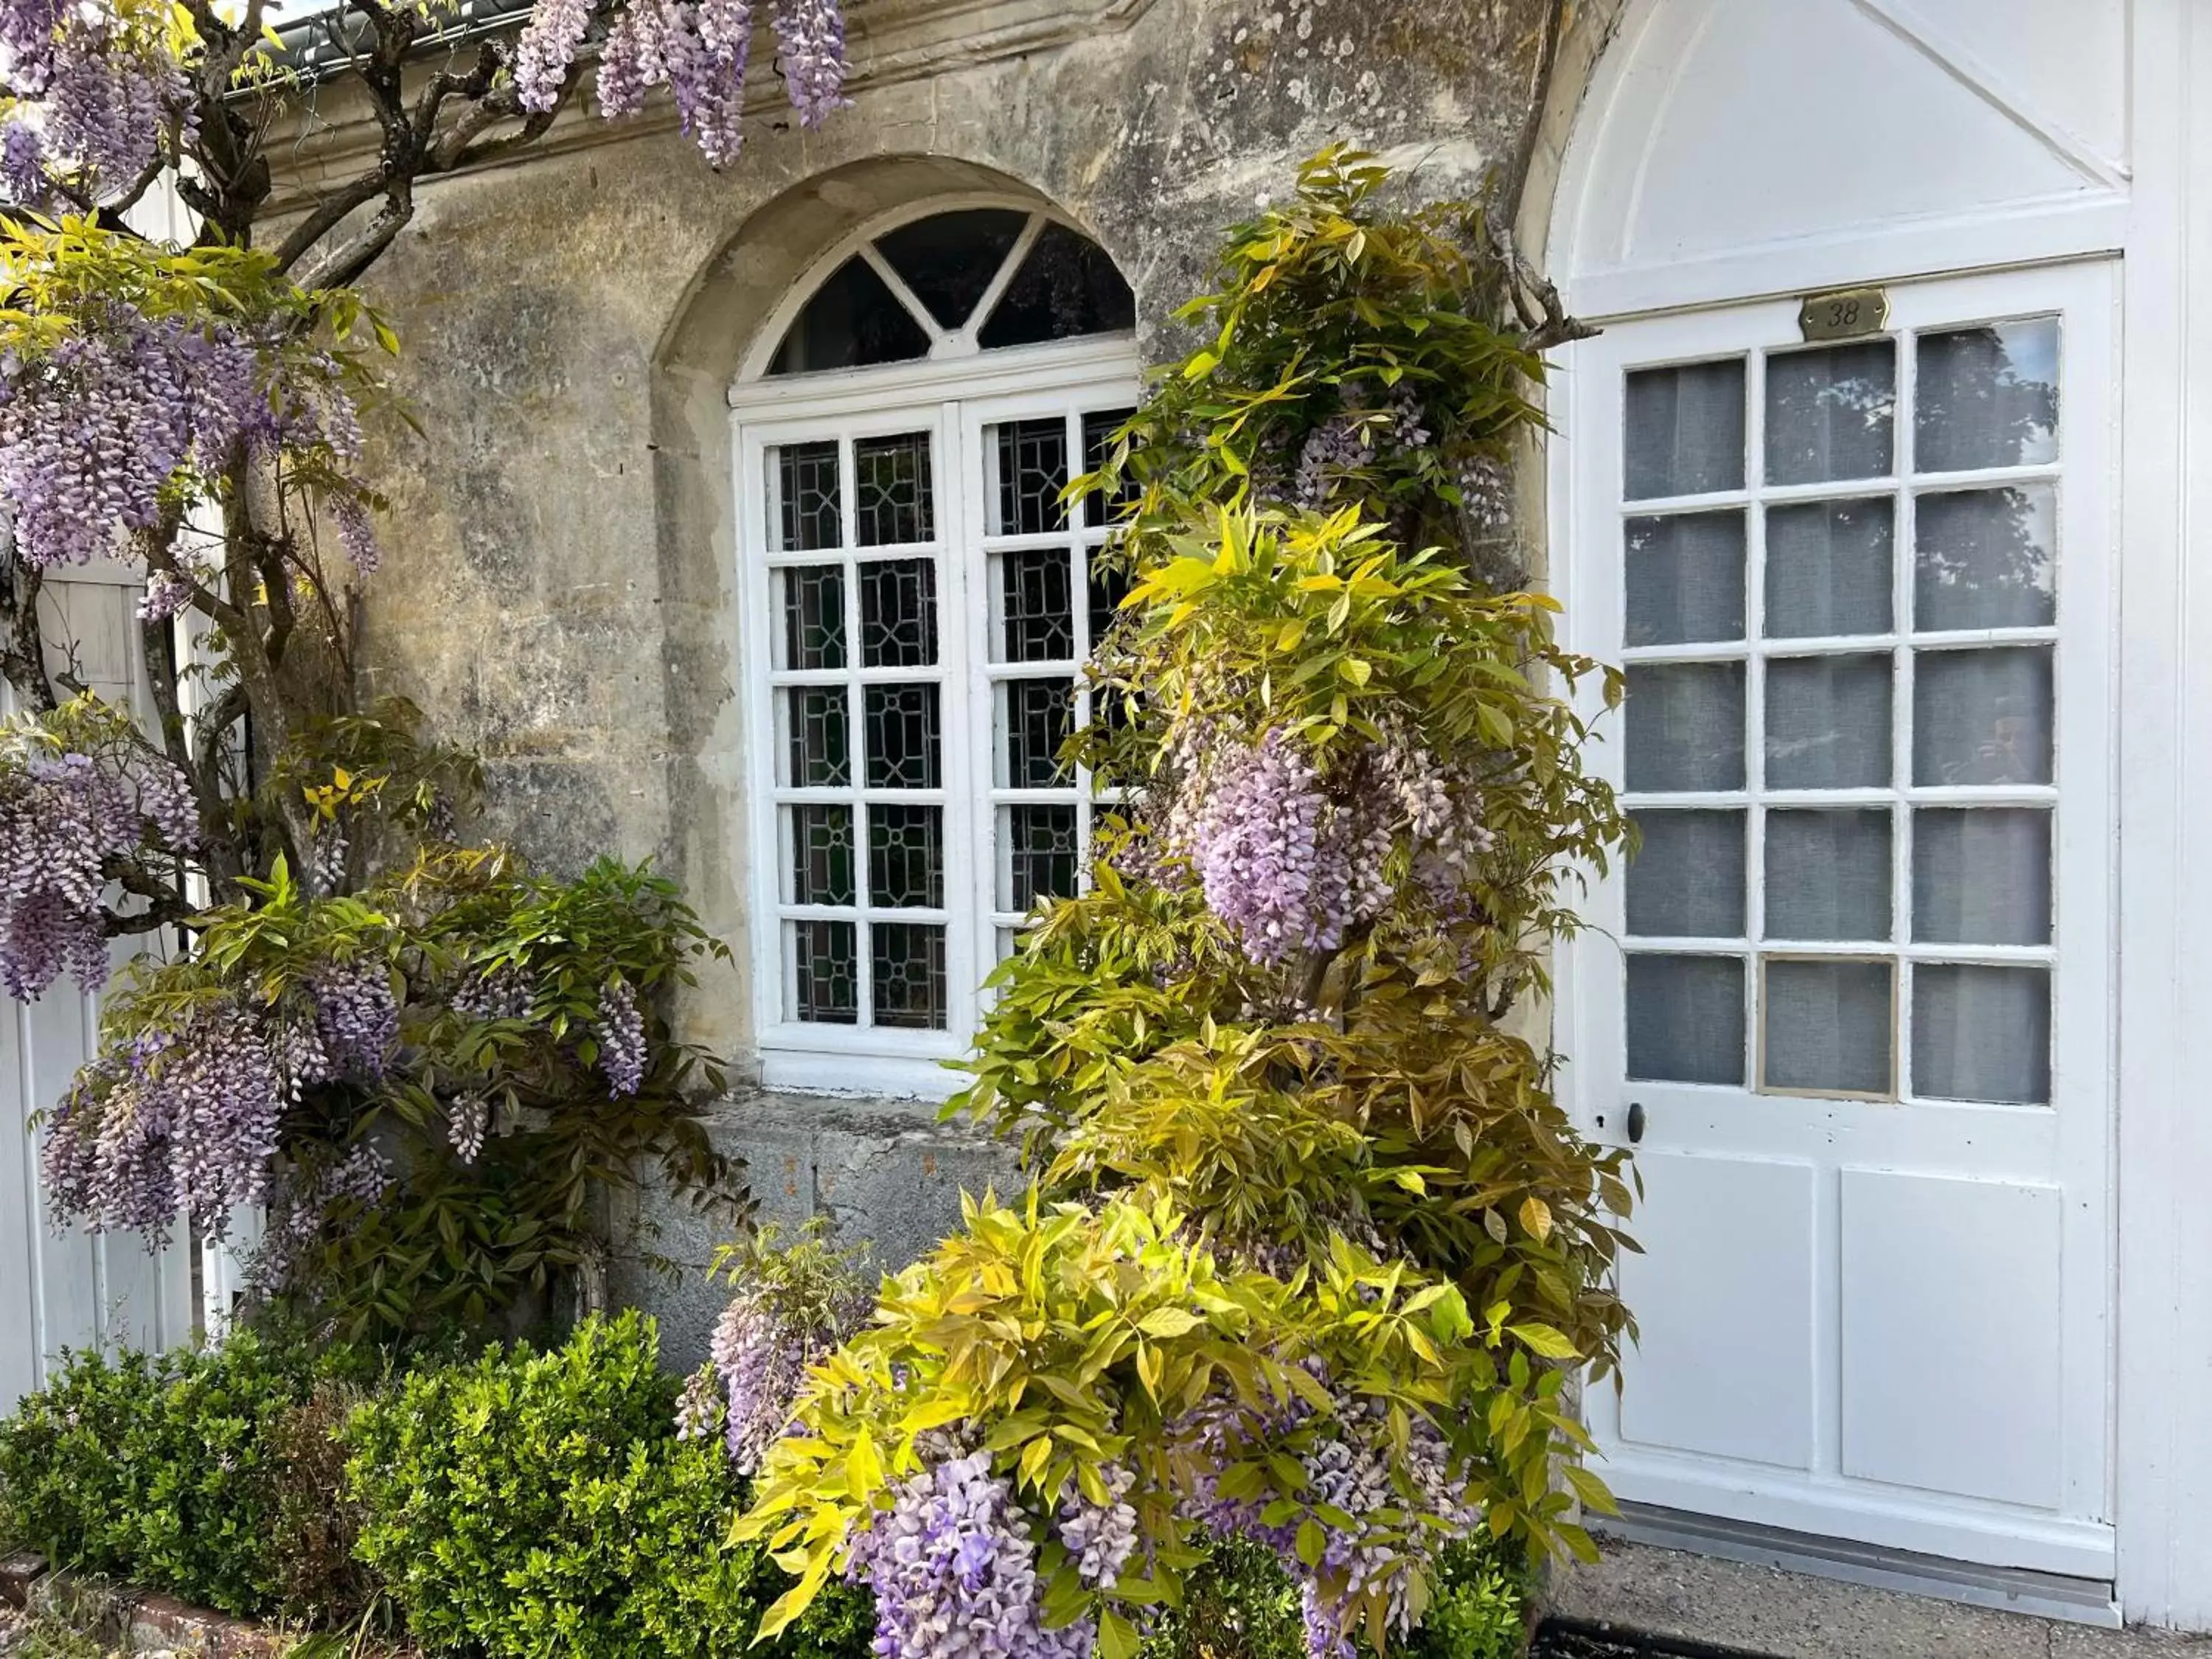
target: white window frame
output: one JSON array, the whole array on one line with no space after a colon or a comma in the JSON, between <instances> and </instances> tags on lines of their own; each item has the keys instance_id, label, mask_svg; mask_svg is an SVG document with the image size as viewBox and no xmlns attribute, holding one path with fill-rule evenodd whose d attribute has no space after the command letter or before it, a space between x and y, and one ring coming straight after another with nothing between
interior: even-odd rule
<instances>
[{"instance_id":1,"label":"white window frame","mask_svg":"<svg viewBox=\"0 0 2212 1659\"><path fill-rule=\"evenodd\" d=\"M749 750L744 761L750 867L748 875L756 1030L763 1082L767 1087L942 1098L962 1082L945 1064L969 1052L1000 930L1012 919L998 903L997 807L1035 796L994 785L994 686L1011 665L991 662L989 550L1007 540L1035 547L1042 538L987 538L985 430L1003 420L1137 404L1142 390L1134 335L1125 331L983 352L973 337L1053 214L1003 198L956 196L916 202L862 227L830 250L769 317L731 391L739 622L734 673ZM773 670L775 614L771 572L779 565L852 562L852 552L781 553L769 549L770 453L781 444L834 439L841 444L846 526L852 526L851 445L869 436L927 431L931 434L939 659L941 788L899 793L944 807L945 908L899 912L896 918L946 927L946 1025L941 1031L872 1027L864 988L859 1024L799 1022L787 1016L781 807L795 792L776 784L776 688L805 679L921 681L932 671L860 668L856 647L845 670L810 675ZM819 285L854 254L866 258L933 340L927 358L867 368L773 376L767 372L778 344ZM912 220L976 206L1013 207L1032 216L969 326L945 331L872 251L873 240ZM1085 590L1072 590L1079 662L1089 647ZM1074 523L1053 543L1084 549L1103 538ZM854 868L864 884L868 848L855 823ZM845 589L848 636L859 602L855 582ZM864 987L868 947L865 924L855 942ZM848 711L857 757L861 711L856 701Z\"/></svg>"}]
</instances>

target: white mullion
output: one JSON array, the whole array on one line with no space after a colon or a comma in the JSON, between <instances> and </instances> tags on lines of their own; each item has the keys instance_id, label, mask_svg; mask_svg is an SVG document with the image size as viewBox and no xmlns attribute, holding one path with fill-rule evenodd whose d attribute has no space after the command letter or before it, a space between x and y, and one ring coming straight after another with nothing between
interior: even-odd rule
<instances>
[{"instance_id":1,"label":"white mullion","mask_svg":"<svg viewBox=\"0 0 2212 1659\"><path fill-rule=\"evenodd\" d=\"M872 240L862 243L858 252L862 260L884 283L896 301L906 309L930 341L930 349L933 354L951 337L911 290L894 267L880 254Z\"/></svg>"},{"instance_id":2,"label":"white mullion","mask_svg":"<svg viewBox=\"0 0 2212 1659\"><path fill-rule=\"evenodd\" d=\"M1759 641L1765 654L1775 658L1808 657L1848 653L1870 654L1905 647L1923 651L2048 645L2057 642L2057 629L2049 626L2015 627L1914 633L1894 630L1880 634L1805 636L1774 636ZM1668 665L1732 661L1740 654L1734 641L1699 641L1626 647L1620 653L1622 662L1637 665Z\"/></svg>"},{"instance_id":3,"label":"white mullion","mask_svg":"<svg viewBox=\"0 0 2212 1659\"><path fill-rule=\"evenodd\" d=\"M981 331L988 324L1023 263L1026 260L1048 222L1042 212L1032 212L992 281L952 343L969 351L979 348Z\"/></svg>"},{"instance_id":4,"label":"white mullion","mask_svg":"<svg viewBox=\"0 0 2212 1659\"><path fill-rule=\"evenodd\" d=\"M1765 1049L1762 955L1765 922L1765 667L1767 648L1765 611L1765 351L1751 350L1745 356L1745 557L1746 561L1744 792L1747 804L1746 929L1750 945L1744 963L1746 1087L1754 1094L1763 1088Z\"/></svg>"},{"instance_id":5,"label":"white mullion","mask_svg":"<svg viewBox=\"0 0 2212 1659\"><path fill-rule=\"evenodd\" d=\"M856 1030L873 1028L872 943L866 910L869 878L868 855L870 826L867 819L865 787L869 755L866 712L860 667L863 655L861 602L857 562L854 556L859 536L856 446L849 424L837 434L840 527L838 557L842 574L846 637L843 672L848 714L848 783L845 793L853 823L854 869L854 903L847 915L853 930Z\"/></svg>"},{"instance_id":6,"label":"white mullion","mask_svg":"<svg viewBox=\"0 0 2212 1659\"><path fill-rule=\"evenodd\" d=\"M937 406L933 451L937 496L934 522L938 535L937 660L939 690L942 800L939 817L942 833L946 1032L963 1038L975 1028L975 983L980 979L978 945L973 935L975 875L969 861L980 838L971 821L975 794L972 781L972 726L967 710L968 660L965 455L960 404L948 400ZM987 830L979 844L990 845Z\"/></svg>"},{"instance_id":7,"label":"white mullion","mask_svg":"<svg viewBox=\"0 0 2212 1659\"><path fill-rule=\"evenodd\" d=\"M1912 857L1917 834L1916 808L1911 803L1917 779L1914 752L1917 647L1909 644L1897 651L1893 678L1893 773L1899 803L1893 813L1893 929L1899 951L1894 1022L1896 1089L1900 1101L1915 1097L1911 1071L1914 985ZM1899 484L1894 516L1893 586L1893 629L1908 640L1918 637L1916 458L1917 353L1913 331L1900 328L1896 336L1895 462Z\"/></svg>"},{"instance_id":8,"label":"white mullion","mask_svg":"<svg viewBox=\"0 0 2212 1659\"><path fill-rule=\"evenodd\" d=\"M1091 702L1086 670L1091 656L1089 549L1085 527L1088 502L1068 502L1066 543L1070 571L1071 629L1075 665L1070 683L1071 734L1088 727ZM1073 769L1075 843L1075 890L1079 893L1087 888L1092 830L1090 769L1079 764ZM1071 399L1065 418L1070 479L1088 470L1084 445L1085 418L1080 400Z\"/></svg>"}]
</instances>

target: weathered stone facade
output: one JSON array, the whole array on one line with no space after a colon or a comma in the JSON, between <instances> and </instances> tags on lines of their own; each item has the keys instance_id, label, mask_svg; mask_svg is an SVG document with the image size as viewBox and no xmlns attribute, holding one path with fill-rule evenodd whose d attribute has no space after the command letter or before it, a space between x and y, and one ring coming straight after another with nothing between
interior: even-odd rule
<instances>
[{"instance_id":1,"label":"weathered stone facade","mask_svg":"<svg viewBox=\"0 0 2212 1659\"><path fill-rule=\"evenodd\" d=\"M1514 149L1531 100L1547 0L853 0L855 106L807 134L765 82L743 158L723 176L709 172L665 111L625 125L575 116L524 162L438 183L368 286L407 342L402 382L425 435L400 441L385 459L396 543L375 585L368 630L378 690L408 694L487 761L491 826L556 867L610 851L674 871L740 965L748 961L744 731L739 719L728 383L769 310L838 238L884 209L944 191L981 188L1051 203L1089 228L1128 276L1147 337L1199 283L1217 236L1324 143L1347 138L1412 167L1425 193L1471 193ZM749 1092L730 1101L723 1124L771 1216L825 1211L902 1258L954 1217L960 1188L1007 1178L1006 1158L936 1123L924 1104L779 1098ZM693 999L691 1029L744 1066L752 997L742 968L720 972ZM671 1306L679 1352L698 1339L709 1302L692 1270L678 1292L627 1272L618 1288ZM340 121L299 150L301 167L340 168L365 136ZM708 1243L673 1213L642 1245L696 1268Z\"/></svg>"}]
</instances>

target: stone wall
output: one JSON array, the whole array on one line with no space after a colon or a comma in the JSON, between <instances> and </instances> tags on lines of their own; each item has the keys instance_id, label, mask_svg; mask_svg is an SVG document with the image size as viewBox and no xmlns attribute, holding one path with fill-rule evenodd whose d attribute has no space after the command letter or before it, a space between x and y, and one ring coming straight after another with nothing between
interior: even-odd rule
<instances>
[{"instance_id":1,"label":"stone wall","mask_svg":"<svg viewBox=\"0 0 2212 1659\"><path fill-rule=\"evenodd\" d=\"M982 187L1052 203L1085 226L1120 263L1137 293L1146 340L1199 283L1219 230L1285 186L1297 161L1330 140L1350 139L1419 169L1420 191L1469 194L1511 150L1528 104L1546 0L853 0L856 105L804 133L764 83L742 158L723 176L710 172L665 113L620 126L576 116L527 161L438 183L368 285L407 342L402 384L425 435L393 443L379 478L393 497L392 546L368 614L376 688L415 697L446 737L480 750L490 779L489 826L557 868L608 850L674 871L740 965L747 959L744 758L737 705L727 384L767 312L840 236L880 210L935 192ZM927 1106L738 1094L722 1120L771 1214L824 1209L898 1259L922 1248L954 1217L960 1188L1007 1176L1004 1155L936 1126ZM708 1310L695 1273L708 1243L688 1219L656 1201L617 1291L666 1304L686 1352ZM751 995L742 966L717 974L686 1010L695 1034L745 1064ZM301 173L344 173L367 138L341 117L292 152ZM644 1268L652 1252L684 1264L670 1291Z\"/></svg>"}]
</instances>

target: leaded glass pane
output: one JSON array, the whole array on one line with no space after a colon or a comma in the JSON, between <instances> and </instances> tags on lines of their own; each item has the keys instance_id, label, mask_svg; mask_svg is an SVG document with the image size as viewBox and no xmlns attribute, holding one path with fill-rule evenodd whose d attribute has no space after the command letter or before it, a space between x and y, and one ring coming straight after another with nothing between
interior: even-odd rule
<instances>
[{"instance_id":1,"label":"leaded glass pane","mask_svg":"<svg viewBox=\"0 0 2212 1659\"><path fill-rule=\"evenodd\" d=\"M1887 1097L1894 1093L1894 965L1887 962L1775 959L1765 963L1762 1020L1764 1085L1766 1089Z\"/></svg>"},{"instance_id":2,"label":"leaded glass pane","mask_svg":"<svg viewBox=\"0 0 2212 1659\"><path fill-rule=\"evenodd\" d=\"M855 900L853 810L847 805L808 804L786 807L791 836L792 867L788 902L799 905L851 905Z\"/></svg>"},{"instance_id":3,"label":"leaded glass pane","mask_svg":"<svg viewBox=\"0 0 2212 1659\"><path fill-rule=\"evenodd\" d=\"M1085 472L1095 472L1103 465L1114 446L1115 434L1134 411L1127 408L1087 414L1083 417L1084 462ZM1102 526L1115 520L1124 508L1133 503L1141 493L1134 481L1125 473L1118 488L1109 495L1094 492L1085 499L1085 523L1092 526Z\"/></svg>"},{"instance_id":4,"label":"leaded glass pane","mask_svg":"<svg viewBox=\"0 0 2212 1659\"><path fill-rule=\"evenodd\" d=\"M869 903L880 908L942 908L944 901L943 810L935 806L908 806L873 804L867 808L869 848Z\"/></svg>"},{"instance_id":5,"label":"leaded glass pane","mask_svg":"<svg viewBox=\"0 0 2212 1659\"><path fill-rule=\"evenodd\" d=\"M1833 811L1772 810L1765 817L1765 937L1776 939L1873 941L1888 939L1892 933L1892 815L1887 809Z\"/></svg>"},{"instance_id":6,"label":"leaded glass pane","mask_svg":"<svg viewBox=\"0 0 2212 1659\"><path fill-rule=\"evenodd\" d=\"M866 560L857 566L861 608L862 661L866 668L932 666L937 659L936 565L933 559Z\"/></svg>"},{"instance_id":7,"label":"leaded glass pane","mask_svg":"<svg viewBox=\"0 0 2212 1659\"><path fill-rule=\"evenodd\" d=\"M1921 785L2048 784L2052 775L2052 662L2049 647L1921 652L1915 659L1913 781Z\"/></svg>"},{"instance_id":8,"label":"leaded glass pane","mask_svg":"<svg viewBox=\"0 0 2212 1659\"><path fill-rule=\"evenodd\" d=\"M946 977L945 928L933 925L878 923L872 927L871 976L874 1022L877 1026L908 1029L941 1030L946 1025Z\"/></svg>"},{"instance_id":9,"label":"leaded glass pane","mask_svg":"<svg viewBox=\"0 0 2212 1659\"><path fill-rule=\"evenodd\" d=\"M1734 957L1634 953L1626 961L1626 1071L1630 1079L1742 1085L1745 1079L1744 963Z\"/></svg>"},{"instance_id":10,"label":"leaded glass pane","mask_svg":"<svg viewBox=\"0 0 2212 1659\"><path fill-rule=\"evenodd\" d=\"M1002 622L1002 660L1024 662L1070 660L1075 656L1070 554L1063 548L1024 550L1002 555L997 559Z\"/></svg>"},{"instance_id":11,"label":"leaded glass pane","mask_svg":"<svg viewBox=\"0 0 2212 1659\"><path fill-rule=\"evenodd\" d=\"M1010 859L1001 885L1000 905L1004 909L1025 911L1043 897L1071 897L1076 893L1079 848L1077 809L1073 805L1021 805L1002 809L1000 821Z\"/></svg>"},{"instance_id":12,"label":"leaded glass pane","mask_svg":"<svg viewBox=\"0 0 2212 1659\"><path fill-rule=\"evenodd\" d=\"M1106 550L1093 550L1088 559L1088 602L1091 645L1094 654L1117 618L1121 605L1133 586L1130 578Z\"/></svg>"},{"instance_id":13,"label":"leaded glass pane","mask_svg":"<svg viewBox=\"0 0 2212 1659\"><path fill-rule=\"evenodd\" d=\"M1011 787L1063 787L1071 781L1071 772L1059 757L1073 730L1073 687L1065 680L1018 680L1002 683L1003 784Z\"/></svg>"},{"instance_id":14,"label":"leaded glass pane","mask_svg":"<svg viewBox=\"0 0 2212 1659\"><path fill-rule=\"evenodd\" d=\"M939 727L939 688L933 684L865 687L867 787L881 789L935 788L941 786L941 739Z\"/></svg>"},{"instance_id":15,"label":"leaded glass pane","mask_svg":"<svg viewBox=\"0 0 2212 1659\"><path fill-rule=\"evenodd\" d=\"M1626 672L1626 783L1631 791L1654 792L1741 789L1745 783L1745 669L1741 664L1632 665Z\"/></svg>"},{"instance_id":16,"label":"leaded glass pane","mask_svg":"<svg viewBox=\"0 0 2212 1659\"><path fill-rule=\"evenodd\" d=\"M926 357L931 343L924 330L863 258L855 254L816 292L779 346L769 372L772 375L866 367Z\"/></svg>"},{"instance_id":17,"label":"leaded glass pane","mask_svg":"<svg viewBox=\"0 0 2212 1659\"><path fill-rule=\"evenodd\" d=\"M1766 666L1765 782L1769 788L1820 789L1888 786L1892 781L1892 659L1886 653L1773 659Z\"/></svg>"},{"instance_id":18,"label":"leaded glass pane","mask_svg":"<svg viewBox=\"0 0 2212 1659\"><path fill-rule=\"evenodd\" d=\"M841 669L845 666L844 571L840 565L790 567L774 573L784 622L779 668L796 670Z\"/></svg>"},{"instance_id":19,"label":"leaded glass pane","mask_svg":"<svg viewBox=\"0 0 2212 1659\"><path fill-rule=\"evenodd\" d=\"M1882 477L1891 473L1893 460L1896 368L1893 341L1880 340L1771 356L1766 361L1765 477L1769 483L1784 484Z\"/></svg>"},{"instance_id":20,"label":"leaded glass pane","mask_svg":"<svg viewBox=\"0 0 2212 1659\"><path fill-rule=\"evenodd\" d=\"M2051 1098L2051 1006L2049 971L2044 968L1921 963L1913 968L1912 1092L1921 1097L2002 1103L2043 1104Z\"/></svg>"},{"instance_id":21,"label":"leaded glass pane","mask_svg":"<svg viewBox=\"0 0 2212 1659\"><path fill-rule=\"evenodd\" d=\"M1065 419L1057 416L1001 423L992 428L996 458L996 489L992 492L990 533L999 535L1054 533L1066 527L1065 511L1060 498L1069 480L1066 428Z\"/></svg>"},{"instance_id":22,"label":"leaded glass pane","mask_svg":"<svg viewBox=\"0 0 2212 1659\"><path fill-rule=\"evenodd\" d=\"M1893 622L1894 503L1882 497L1772 507L1766 511L1765 634L1772 639L1887 633Z\"/></svg>"},{"instance_id":23,"label":"leaded glass pane","mask_svg":"<svg viewBox=\"0 0 2212 1659\"><path fill-rule=\"evenodd\" d=\"M834 439L780 446L774 453L779 485L780 549L787 551L835 549L842 544L839 476L839 445Z\"/></svg>"},{"instance_id":24,"label":"leaded glass pane","mask_svg":"<svg viewBox=\"0 0 2212 1659\"><path fill-rule=\"evenodd\" d=\"M778 694L783 704L787 742L787 785L809 787L848 786L851 781L848 698L844 687L788 687Z\"/></svg>"},{"instance_id":25,"label":"leaded glass pane","mask_svg":"<svg viewBox=\"0 0 2212 1659\"><path fill-rule=\"evenodd\" d=\"M1632 646L1741 640L1745 631L1745 516L1739 511L1632 518L1626 523L1626 643Z\"/></svg>"},{"instance_id":26,"label":"leaded glass pane","mask_svg":"<svg viewBox=\"0 0 2212 1659\"><path fill-rule=\"evenodd\" d=\"M2050 486L2039 484L1997 489L1936 493L1921 496L1916 505L1915 624L1925 631L2051 624L2055 619L2056 497Z\"/></svg>"},{"instance_id":27,"label":"leaded glass pane","mask_svg":"<svg viewBox=\"0 0 2212 1659\"><path fill-rule=\"evenodd\" d=\"M1740 489L1745 478L1746 410L1744 364L1741 359L1637 371L1627 375L1625 415L1626 497L1638 500Z\"/></svg>"},{"instance_id":28,"label":"leaded glass pane","mask_svg":"<svg viewBox=\"0 0 2212 1659\"><path fill-rule=\"evenodd\" d=\"M1741 811L1638 811L1633 819L1641 836L1641 847L1628 866L1626 879L1626 924L1630 933L1656 938L1741 938L1746 931L1746 813Z\"/></svg>"},{"instance_id":29,"label":"leaded glass pane","mask_svg":"<svg viewBox=\"0 0 2212 1659\"><path fill-rule=\"evenodd\" d=\"M856 929L854 922L810 919L787 924L793 955L794 1018L803 1023L856 1024L859 1008Z\"/></svg>"},{"instance_id":30,"label":"leaded glass pane","mask_svg":"<svg viewBox=\"0 0 2212 1659\"><path fill-rule=\"evenodd\" d=\"M934 536L931 439L927 432L859 440L854 444L855 489L859 545L877 546L927 542Z\"/></svg>"},{"instance_id":31,"label":"leaded glass pane","mask_svg":"<svg viewBox=\"0 0 2212 1659\"><path fill-rule=\"evenodd\" d=\"M1010 252L1027 220L1020 210L987 208L939 213L890 231L877 240L876 248L941 326L952 331L965 325Z\"/></svg>"},{"instance_id":32,"label":"leaded glass pane","mask_svg":"<svg viewBox=\"0 0 2212 1659\"><path fill-rule=\"evenodd\" d=\"M993 349L1133 329L1135 319L1134 295L1103 249L1064 225L1049 223L1044 228L978 338L984 349Z\"/></svg>"},{"instance_id":33,"label":"leaded glass pane","mask_svg":"<svg viewBox=\"0 0 2212 1659\"><path fill-rule=\"evenodd\" d=\"M1929 472L2050 463L2057 457L2059 325L2057 319L2045 317L1924 335L1918 339L1915 423L1916 471Z\"/></svg>"}]
</instances>

